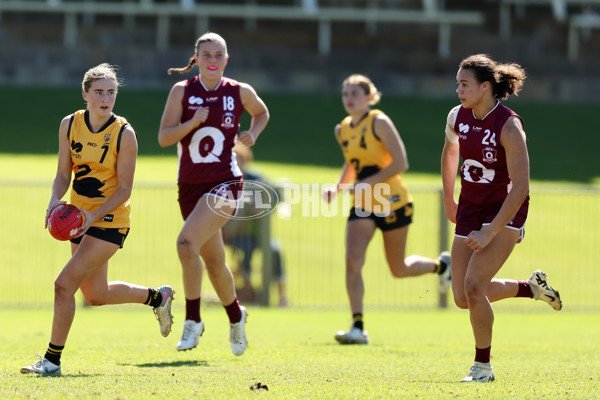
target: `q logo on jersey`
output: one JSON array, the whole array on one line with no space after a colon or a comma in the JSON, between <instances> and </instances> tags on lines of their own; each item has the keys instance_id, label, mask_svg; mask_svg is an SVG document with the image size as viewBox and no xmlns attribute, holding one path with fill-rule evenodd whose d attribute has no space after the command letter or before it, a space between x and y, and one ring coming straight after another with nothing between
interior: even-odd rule
<instances>
[{"instance_id":1,"label":"q logo on jersey","mask_svg":"<svg viewBox=\"0 0 600 400\"><path fill-rule=\"evenodd\" d=\"M220 161L219 156L222 154L224 145L225 137L219 129L212 127L203 127L195 132L193 135L188 148L191 160L196 164L203 163L211 163Z\"/></svg>"},{"instance_id":2,"label":"q logo on jersey","mask_svg":"<svg viewBox=\"0 0 600 400\"><path fill-rule=\"evenodd\" d=\"M472 159L465 160L461 169L461 173L464 180L469 182L478 183L489 183L493 182L495 175L495 170L486 168L484 165L477 161Z\"/></svg>"}]
</instances>

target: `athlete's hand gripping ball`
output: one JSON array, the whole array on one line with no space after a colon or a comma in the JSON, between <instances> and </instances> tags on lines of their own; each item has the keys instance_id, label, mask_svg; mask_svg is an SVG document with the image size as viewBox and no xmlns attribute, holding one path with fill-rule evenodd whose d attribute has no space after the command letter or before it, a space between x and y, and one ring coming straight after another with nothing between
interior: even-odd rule
<instances>
[{"instance_id":1,"label":"athlete's hand gripping ball","mask_svg":"<svg viewBox=\"0 0 600 400\"><path fill-rule=\"evenodd\" d=\"M70 204L62 204L53 209L48 219L48 228L50 233L55 239L63 241L69 240L77 236L80 227L84 225L85 221L85 214L75 206Z\"/></svg>"}]
</instances>

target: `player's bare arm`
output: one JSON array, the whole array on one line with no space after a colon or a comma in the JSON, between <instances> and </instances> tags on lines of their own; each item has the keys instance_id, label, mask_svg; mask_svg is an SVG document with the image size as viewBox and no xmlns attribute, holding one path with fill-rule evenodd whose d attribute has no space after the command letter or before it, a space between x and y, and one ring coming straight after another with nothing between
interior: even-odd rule
<instances>
[{"instance_id":1,"label":"player's bare arm","mask_svg":"<svg viewBox=\"0 0 600 400\"><path fill-rule=\"evenodd\" d=\"M177 143L193 129L197 127L208 118L209 107L199 107L193 118L184 123L180 123L183 112L182 101L184 93L184 82L178 82L172 88L167 100L161 120L158 137L158 142L161 147L166 147Z\"/></svg>"},{"instance_id":2,"label":"player's bare arm","mask_svg":"<svg viewBox=\"0 0 600 400\"><path fill-rule=\"evenodd\" d=\"M67 134L71 115L70 115L62 119L59 129L59 148L57 172L53 184L51 197L46 211L45 222L45 227L47 227L48 222L48 218L52 210L59 205L67 202L61 200L67 191L71 182L72 168L72 162L70 152L70 146Z\"/></svg>"},{"instance_id":3,"label":"player's bare arm","mask_svg":"<svg viewBox=\"0 0 600 400\"><path fill-rule=\"evenodd\" d=\"M265 127L270 117L268 109L265 104L250 85L244 83L240 83L240 95L244 108L252 116L250 126L248 130L240 131L238 138L243 144L250 147L255 144L258 137Z\"/></svg>"},{"instance_id":4,"label":"player's bare arm","mask_svg":"<svg viewBox=\"0 0 600 400\"><path fill-rule=\"evenodd\" d=\"M454 198L454 192L459 161L459 147L458 143L452 143L446 138L442 154L441 163L441 169L443 193L443 198L446 218L453 223L456 223L456 216L458 205Z\"/></svg>"},{"instance_id":5,"label":"player's bare arm","mask_svg":"<svg viewBox=\"0 0 600 400\"><path fill-rule=\"evenodd\" d=\"M405 172L409 166L406 152L404 144L398 132L390 118L385 115L378 115L374 121L374 131L377 136L385 146L392 157L392 163L387 167L363 180L362 182L372 185L386 180L395 175Z\"/></svg>"},{"instance_id":6,"label":"player's bare arm","mask_svg":"<svg viewBox=\"0 0 600 400\"><path fill-rule=\"evenodd\" d=\"M512 187L499 212L488 228L495 234L508 224L517 212L529 193L529 160L526 142L526 136L520 119L516 117L511 117L505 124L502 130L501 143L505 150L508 171L512 183Z\"/></svg>"}]
</instances>

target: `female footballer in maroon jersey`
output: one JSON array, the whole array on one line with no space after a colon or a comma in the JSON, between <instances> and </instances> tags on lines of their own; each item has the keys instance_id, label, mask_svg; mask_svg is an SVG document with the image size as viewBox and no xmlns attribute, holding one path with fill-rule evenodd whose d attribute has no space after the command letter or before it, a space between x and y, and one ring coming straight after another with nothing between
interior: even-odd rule
<instances>
[{"instance_id":1,"label":"female footballer in maroon jersey","mask_svg":"<svg viewBox=\"0 0 600 400\"><path fill-rule=\"evenodd\" d=\"M178 182L180 207L185 223L177 239L177 249L183 272L183 279L186 302L186 316L183 333L177 349L181 351L195 348L204 329L204 324L200 316L200 307L203 261L210 279L228 315L230 322L230 343L234 355L242 355L248 345L245 334L246 309L238 304L232 274L226 263L221 228L235 212L238 195L242 188L242 174L236 163L233 148L237 139L248 146L252 146L269 121L268 109L250 85L224 77L223 73L229 57L225 40L219 34L208 32L196 40L195 53L185 68L169 68L169 74L173 71L184 72L198 65L199 75L176 83L172 88L166 103L161 122L158 137L159 144L163 147L177 144L179 160ZM240 118L245 109L251 116L250 128L239 132Z\"/></svg>"},{"instance_id":2,"label":"female footballer in maroon jersey","mask_svg":"<svg viewBox=\"0 0 600 400\"><path fill-rule=\"evenodd\" d=\"M450 111L447 119L445 144L442 155L442 174L445 210L446 217L456 225L451 255L452 283L455 302L459 308L469 309L476 349L475 362L462 382L485 382L495 380L490 361L490 353L494 315L490 302L512 297L527 297L545 301L557 311L563 307L559 295L547 282L547 275L539 270L534 271L527 282L493 278L509 257L515 245L522 239L529 205L529 160L523 123L518 115L499 101L521 91L526 74L520 65L496 63L486 55L478 54L466 58L460 64L456 79L458 83L457 91L461 104ZM461 190L458 203L454 199L454 188L460 155L463 162L461 169Z\"/></svg>"}]
</instances>

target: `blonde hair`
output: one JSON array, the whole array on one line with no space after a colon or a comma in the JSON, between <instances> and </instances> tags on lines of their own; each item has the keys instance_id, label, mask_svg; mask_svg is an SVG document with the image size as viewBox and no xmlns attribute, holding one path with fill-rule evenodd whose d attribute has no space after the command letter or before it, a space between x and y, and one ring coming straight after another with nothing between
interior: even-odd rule
<instances>
[{"instance_id":1,"label":"blonde hair","mask_svg":"<svg viewBox=\"0 0 600 400\"><path fill-rule=\"evenodd\" d=\"M367 76L360 74L353 74L346 78L343 82L343 86L348 85L358 85L364 90L365 94L371 96L371 100L369 101L369 105L372 106L378 104L381 98L382 92L378 91L376 87L373 83Z\"/></svg>"},{"instance_id":2,"label":"blonde hair","mask_svg":"<svg viewBox=\"0 0 600 400\"><path fill-rule=\"evenodd\" d=\"M486 54L476 54L466 58L460 63L459 67L463 69L468 69L472 70L476 80L480 83L488 81L491 83L494 97L501 100L508 98L511 94L518 95L526 78L526 72L518 63L498 63L493 60Z\"/></svg>"},{"instance_id":3,"label":"blonde hair","mask_svg":"<svg viewBox=\"0 0 600 400\"><path fill-rule=\"evenodd\" d=\"M111 65L107 63L103 63L99 65L89 69L84 75L82 83L82 87L83 91L88 92L91 86L95 81L103 79L112 79L116 83L117 89L121 84L121 83L116 74L117 66Z\"/></svg>"},{"instance_id":4,"label":"blonde hair","mask_svg":"<svg viewBox=\"0 0 600 400\"><path fill-rule=\"evenodd\" d=\"M183 73L191 69L195 64L195 57L198 53L201 44L208 42L212 43L216 43L222 45L225 51L225 55L227 55L227 47L226 42L223 37L216 33L212 32L207 32L198 38L195 44L195 51L194 55L190 58L187 66L178 68L169 68L167 71L169 75L174 71L181 73Z\"/></svg>"}]
</instances>

